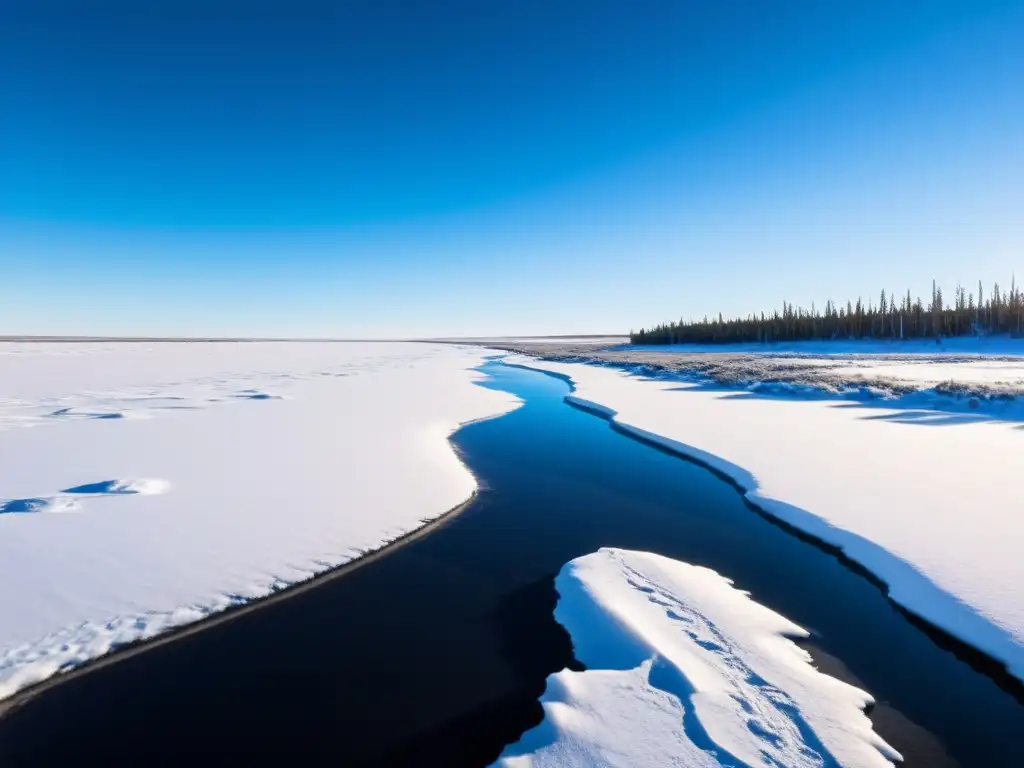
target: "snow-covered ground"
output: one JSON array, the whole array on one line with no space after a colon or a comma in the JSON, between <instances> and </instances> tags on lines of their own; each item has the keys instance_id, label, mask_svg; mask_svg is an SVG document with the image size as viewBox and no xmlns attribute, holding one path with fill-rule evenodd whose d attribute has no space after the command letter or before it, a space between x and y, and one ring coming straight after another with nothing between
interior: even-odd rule
<instances>
[{"instance_id":1,"label":"snow-covered ground","mask_svg":"<svg viewBox=\"0 0 1024 768\"><path fill-rule=\"evenodd\" d=\"M884 359L874 360L859 358L849 361L844 370L847 375L860 375L866 377L879 377L889 380L911 382L923 387L932 387L945 382L953 381L967 385L985 385L998 386L1005 385L1006 389L1019 390L1024 389L1024 359L982 358L947 362L941 357L925 357L921 359Z\"/></svg>"},{"instance_id":2,"label":"snow-covered ground","mask_svg":"<svg viewBox=\"0 0 1024 768\"><path fill-rule=\"evenodd\" d=\"M863 709L873 701L867 693L816 671L808 654L787 638L806 636L806 631L751 599L716 572L648 553L604 549L566 564L555 581L559 597L555 617L570 633L576 657L588 668L583 673L564 670L549 677L542 700L546 719L505 750L497 763L508 768L577 767L660 768L667 766L771 765L792 768L835 766L862 768L891 765L900 756L874 733Z\"/></svg>"},{"instance_id":3,"label":"snow-covered ground","mask_svg":"<svg viewBox=\"0 0 1024 768\"><path fill-rule=\"evenodd\" d=\"M909 407L914 397L883 401L780 397L659 377L646 378L606 366L549 361L513 355L508 360L569 378L576 388L569 399L607 414L626 430L697 459L732 477L756 506L823 541L834 544L885 582L896 603L1007 665L1011 674L1024 681L1024 512L1019 491L1024 471L1024 433L1017 422L1002 420L994 410L982 417Z\"/></svg>"},{"instance_id":4,"label":"snow-covered ground","mask_svg":"<svg viewBox=\"0 0 1024 768\"><path fill-rule=\"evenodd\" d=\"M518 344L522 343L531 344L560 345L569 344L585 346L598 346L605 347L628 344L629 337L624 335L617 336L610 335L608 336L545 336L507 337L474 337L441 339L437 341L454 342L461 342L473 344Z\"/></svg>"},{"instance_id":5,"label":"snow-covered ground","mask_svg":"<svg viewBox=\"0 0 1024 768\"><path fill-rule=\"evenodd\" d=\"M1024 339L997 336L971 336L944 338L938 341L931 339L877 340L870 339L780 342L764 344L760 343L743 343L731 344L623 345L631 350L664 351L679 353L702 352L723 352L790 355L949 355L958 356L969 355L1024 356Z\"/></svg>"},{"instance_id":6,"label":"snow-covered ground","mask_svg":"<svg viewBox=\"0 0 1024 768\"><path fill-rule=\"evenodd\" d=\"M1024 340L1004 338L947 340L941 348L918 342L823 342L782 345L652 346L513 343L491 345L499 349L560 362L586 362L617 367L640 375L665 377L707 385L739 388L765 395L870 400L894 405L973 415L976 420L997 419L1024 421Z\"/></svg>"},{"instance_id":7,"label":"snow-covered ground","mask_svg":"<svg viewBox=\"0 0 1024 768\"><path fill-rule=\"evenodd\" d=\"M129 641L140 639L273 591L351 560L441 515L472 496L476 483L446 440L460 424L504 413L517 405L515 397L474 385L481 375L471 370L489 353L482 349L407 343L0 343L0 697Z\"/></svg>"}]
</instances>

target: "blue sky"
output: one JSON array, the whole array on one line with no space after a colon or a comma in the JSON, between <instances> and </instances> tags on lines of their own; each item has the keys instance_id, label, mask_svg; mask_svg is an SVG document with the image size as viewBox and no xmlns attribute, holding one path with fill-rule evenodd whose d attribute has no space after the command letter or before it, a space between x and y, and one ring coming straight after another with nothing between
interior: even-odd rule
<instances>
[{"instance_id":1,"label":"blue sky","mask_svg":"<svg viewBox=\"0 0 1024 768\"><path fill-rule=\"evenodd\" d=\"M680 316L758 311L781 304L876 296L879 288L928 294L933 276L946 286L1009 280L1024 253L1024 2L886 0L781 2L561 2L557 0L398 2L41 2L0 4L0 333L373 336L617 332Z\"/></svg>"}]
</instances>

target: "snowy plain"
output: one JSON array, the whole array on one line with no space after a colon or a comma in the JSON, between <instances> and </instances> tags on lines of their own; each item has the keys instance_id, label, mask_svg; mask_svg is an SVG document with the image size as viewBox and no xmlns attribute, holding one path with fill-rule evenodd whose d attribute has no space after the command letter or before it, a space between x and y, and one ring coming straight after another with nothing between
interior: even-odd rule
<instances>
[{"instance_id":1,"label":"snowy plain","mask_svg":"<svg viewBox=\"0 0 1024 768\"><path fill-rule=\"evenodd\" d=\"M509 768L577 767L660 768L667 766L773 765L794 768L833 766L872 768L890 765L901 756L876 735L863 709L873 701L867 693L821 673L811 665L810 656L788 639L808 636L803 629L751 599L714 571L645 552L603 549L565 564L555 581L559 597L554 616L571 635L575 656L588 668L582 672L565 670L549 676L542 700L545 720L504 751L497 764Z\"/></svg>"},{"instance_id":2,"label":"snowy plain","mask_svg":"<svg viewBox=\"0 0 1024 768\"><path fill-rule=\"evenodd\" d=\"M1004 420L997 409L957 415L918 405L915 395L872 401L775 396L753 389L715 386L658 375L647 377L603 365L560 362L510 354L509 361L570 379L575 391L566 399L607 416L624 430L695 459L730 477L758 508L822 541L836 546L887 584L891 598L909 611L1004 664L1012 676L1024 681L1024 559L1020 555L1024 524L1018 484L1024 473L1024 438L1015 409Z\"/></svg>"},{"instance_id":3,"label":"snowy plain","mask_svg":"<svg viewBox=\"0 0 1024 768\"><path fill-rule=\"evenodd\" d=\"M881 339L817 340L765 343L704 344L648 345L634 345L624 344L615 348L644 351L720 353L725 352L776 355L802 355L843 357L860 355L973 356L1024 356L1024 339L994 335L990 336L968 336L933 339L903 339L885 340Z\"/></svg>"},{"instance_id":4,"label":"snowy plain","mask_svg":"<svg viewBox=\"0 0 1024 768\"><path fill-rule=\"evenodd\" d=\"M627 344L629 340L628 336L606 335L608 336L544 336L510 337L456 337L437 340L443 342L492 345L525 343L526 344L561 345L568 344L587 346L604 347Z\"/></svg>"},{"instance_id":5,"label":"snowy plain","mask_svg":"<svg viewBox=\"0 0 1024 768\"><path fill-rule=\"evenodd\" d=\"M461 424L506 413L519 404L514 396L476 386L486 349L404 343L260 343L0 343L0 698L128 642L148 637L275 591L352 560L448 512L472 496L477 484L447 440Z\"/></svg>"}]
</instances>

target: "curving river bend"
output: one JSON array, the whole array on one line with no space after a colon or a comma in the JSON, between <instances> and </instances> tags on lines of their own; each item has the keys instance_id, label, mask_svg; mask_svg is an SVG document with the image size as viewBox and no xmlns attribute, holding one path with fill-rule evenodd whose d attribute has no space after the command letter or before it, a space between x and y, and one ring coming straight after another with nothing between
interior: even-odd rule
<instances>
[{"instance_id":1,"label":"curving river bend","mask_svg":"<svg viewBox=\"0 0 1024 768\"><path fill-rule=\"evenodd\" d=\"M263 607L67 679L0 718L0 766L66 765L71 760L182 762L200 752L240 760L281 757L310 765L484 765L542 716L537 700L547 674L574 663L569 639L553 619L553 576L564 562L605 545L651 551L718 570L763 603L813 632L808 646L821 668L869 690L879 702L872 713L876 730L906 757L908 766L1024 766L1024 705L910 623L874 585L827 553L776 526L748 507L733 488L705 469L624 437L599 418L565 405L566 384L549 376L492 362L482 368L492 377L484 384L523 396L526 405L505 417L464 427L452 440L483 487L476 501L446 524L342 576Z\"/></svg>"}]
</instances>

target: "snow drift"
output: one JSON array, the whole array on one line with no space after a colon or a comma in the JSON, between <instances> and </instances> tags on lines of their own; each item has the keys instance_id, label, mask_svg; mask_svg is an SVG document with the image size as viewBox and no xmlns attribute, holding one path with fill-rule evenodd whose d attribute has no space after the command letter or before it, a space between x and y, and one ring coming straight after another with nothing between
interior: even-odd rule
<instances>
[{"instance_id":1,"label":"snow drift","mask_svg":"<svg viewBox=\"0 0 1024 768\"><path fill-rule=\"evenodd\" d=\"M560 598L554 616L571 634L576 657L588 667L584 672L563 671L550 676L542 700L546 719L505 750L497 764L511 768L533 766L612 766L624 768L662 768L666 766L772 765L793 768L832 766L863 768L889 766L901 756L876 735L862 709L873 701L867 693L816 671L808 654L787 638L807 636L804 630L751 599L716 572L649 553L604 549L566 564L555 581Z\"/></svg>"}]
</instances>

